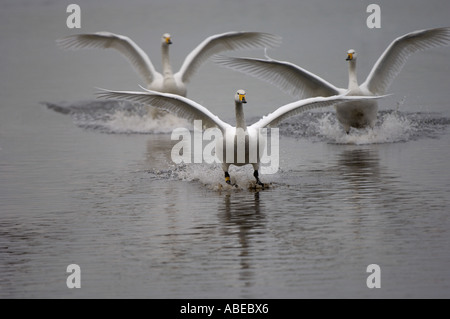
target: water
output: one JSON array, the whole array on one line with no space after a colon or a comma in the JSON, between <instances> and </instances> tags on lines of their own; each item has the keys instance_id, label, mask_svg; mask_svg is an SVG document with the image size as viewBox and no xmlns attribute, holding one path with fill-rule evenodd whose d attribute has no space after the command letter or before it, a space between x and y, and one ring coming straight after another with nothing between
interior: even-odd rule
<instances>
[{"instance_id":1,"label":"water","mask_svg":"<svg viewBox=\"0 0 450 319\"><path fill-rule=\"evenodd\" d=\"M271 187L258 192L246 187L253 180L251 166L229 171L240 187L224 188L223 173L219 166L202 164L174 165L170 158L172 128L185 124L172 116L153 122L143 106L94 100L94 86L115 89L138 89L139 79L116 52L98 51L62 52L55 47L54 39L73 33L105 30L130 36L147 52L159 68L159 38L165 31L173 34L172 60L177 70L187 52L209 35L232 30L261 30L282 35L283 46L270 52L270 56L300 64L339 86L347 85L345 54L350 46L360 51L358 70L361 82L378 56L394 37L416 29L447 25L449 4L444 1L408 1L408 9L396 2L378 1L382 9L382 29L370 30L365 27L367 1L357 5L344 1L284 1L276 6L249 1L223 4L219 2L133 1L124 5L117 1L94 5L87 1L78 1L82 9L82 30L69 30L65 27L66 5L49 1L4 1L0 15L1 54L0 165L0 298L114 298L118 297L147 298L450 298L450 218L449 130L450 120L448 82L450 52L447 47L413 55L390 89L395 94L381 102L379 119L374 130L354 130L348 135L343 132L331 110L307 113L280 126L280 171L260 178ZM204 65L188 87L188 95L225 120L233 122L233 95L238 87L247 90L246 113L249 123L291 101L289 96L264 83L218 67L211 63ZM67 265L75 263L81 266L81 289L67 289ZM381 289L368 289L366 266L376 263L381 267ZM261 56L260 51L235 54Z\"/></svg>"}]
</instances>

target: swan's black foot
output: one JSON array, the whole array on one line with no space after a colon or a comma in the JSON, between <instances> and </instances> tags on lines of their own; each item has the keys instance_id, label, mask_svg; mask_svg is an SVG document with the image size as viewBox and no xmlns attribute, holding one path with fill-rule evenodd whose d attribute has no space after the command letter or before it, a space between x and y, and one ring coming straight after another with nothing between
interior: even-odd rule
<instances>
[{"instance_id":1,"label":"swan's black foot","mask_svg":"<svg viewBox=\"0 0 450 319\"><path fill-rule=\"evenodd\" d=\"M263 183L258 179L256 183L256 184L261 186L263 190L265 188L265 184Z\"/></svg>"},{"instance_id":2,"label":"swan's black foot","mask_svg":"<svg viewBox=\"0 0 450 319\"><path fill-rule=\"evenodd\" d=\"M259 178L259 175L258 170L255 170L253 176L254 174L254 176L256 179L256 184L262 186L263 190L264 188L264 183L261 182Z\"/></svg>"}]
</instances>

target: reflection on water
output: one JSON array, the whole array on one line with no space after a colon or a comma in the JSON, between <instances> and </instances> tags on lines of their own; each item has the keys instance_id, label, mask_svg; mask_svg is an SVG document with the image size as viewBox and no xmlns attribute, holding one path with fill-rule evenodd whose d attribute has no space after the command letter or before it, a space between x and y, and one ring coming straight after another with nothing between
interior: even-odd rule
<instances>
[{"instance_id":1,"label":"reflection on water","mask_svg":"<svg viewBox=\"0 0 450 319\"><path fill-rule=\"evenodd\" d=\"M392 88L397 97L383 105L375 130L363 130L347 135L329 110L303 114L282 125L280 151L282 168L277 174L263 177L276 186L258 193L243 189L226 191L216 186L224 182L220 165L173 165L169 154L174 144L169 135L175 127L185 127L185 123L170 117L152 119L142 105L95 101L92 87L138 90L135 73L114 53L72 53L59 51L51 42L64 34L66 5L36 0L29 6L23 1L11 1L0 10L2 44L2 99L0 125L0 298L27 298L114 297L165 298L436 297L450 297L449 254L450 235L449 132L447 73L448 48L433 51L431 60L421 54L409 62ZM370 43L370 48L385 48L395 36L417 29L417 17L428 16L436 26L448 21L448 10L435 11L429 1L448 7L450 2L414 0L414 11L384 1L384 23L400 20L399 29L388 25L377 31L365 29L365 5L354 5L347 1L287 1L286 5L260 5L255 1L244 1L249 10L238 10L243 1L231 5L217 1L203 8L205 16L219 23L206 31L204 19L185 19L192 3L176 1L179 10L173 10L175 1L165 0L150 8L147 1L111 1L111 5L91 5L92 1L80 0L93 31L110 28L125 34L140 36L146 52L158 55L159 46L145 39L158 39L164 30L130 20L126 16L152 16L151 24L163 26L170 18L178 38L173 59L181 62L190 46L213 34L239 27L276 33L286 40L275 54L279 58L291 51L294 64L308 63L305 67L317 74L342 74L343 59L329 60L347 51L340 35L353 31L353 43ZM206 63L191 84L190 97L227 121L234 117L229 98L242 83L249 94L248 120L272 112L276 106L292 101L277 89ZM81 265L83 288L76 290L66 288L66 265L74 263ZM378 263L382 270L382 288L376 291L366 288L366 265ZM240 184L253 179L251 166L232 174ZM364 55L367 67L378 58L380 51L367 49ZM406 103L395 113L395 100L406 94ZM426 83L413 75L426 69ZM44 108L39 101L54 101ZM305 38L312 44L303 46Z\"/></svg>"},{"instance_id":2,"label":"reflection on water","mask_svg":"<svg viewBox=\"0 0 450 319\"><path fill-rule=\"evenodd\" d=\"M173 163L171 157L171 150L174 144L179 141L173 141L170 139L170 135L164 134L158 134L156 135L152 135L147 138L145 159L148 167L156 170L162 168L167 168L168 164Z\"/></svg>"},{"instance_id":3,"label":"reflection on water","mask_svg":"<svg viewBox=\"0 0 450 319\"><path fill-rule=\"evenodd\" d=\"M370 201L379 197L381 191L381 187L383 183L381 175L378 150L376 146L369 148L358 148L346 147L344 151L338 153L336 160L337 166L331 169L335 169L340 176L342 182L341 187L345 189L348 194L345 199L357 210L361 211L368 208L367 206Z\"/></svg>"},{"instance_id":4,"label":"reflection on water","mask_svg":"<svg viewBox=\"0 0 450 319\"><path fill-rule=\"evenodd\" d=\"M374 177L379 178L379 165L380 157L379 159L378 149L375 147L368 148L352 147L343 147L346 148L337 155L337 159L338 167L340 167L343 176L350 177L350 180L360 181L367 178L365 177Z\"/></svg>"},{"instance_id":5,"label":"reflection on water","mask_svg":"<svg viewBox=\"0 0 450 319\"><path fill-rule=\"evenodd\" d=\"M252 286L252 280L254 276L254 266L251 261L258 256L254 256L256 253L252 246L252 240L255 240L255 235L265 233L265 215L261 212L260 193L255 191L254 193L246 194L248 196L233 196L230 194L225 194L223 200L223 205L219 207L218 213L220 224L220 235L228 237L238 237L239 246L232 249L239 249L239 261L240 267L239 276L239 280L243 282L246 287Z\"/></svg>"}]
</instances>

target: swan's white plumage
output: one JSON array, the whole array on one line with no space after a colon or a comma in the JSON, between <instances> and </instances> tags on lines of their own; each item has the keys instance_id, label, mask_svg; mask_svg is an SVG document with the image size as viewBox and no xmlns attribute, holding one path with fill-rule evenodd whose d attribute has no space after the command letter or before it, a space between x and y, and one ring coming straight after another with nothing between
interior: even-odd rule
<instances>
[{"instance_id":1,"label":"swan's white plumage","mask_svg":"<svg viewBox=\"0 0 450 319\"><path fill-rule=\"evenodd\" d=\"M198 45L185 59L179 71L173 74L169 63L168 43L162 42L163 52L163 74L157 72L147 54L133 41L128 37L108 32L99 32L92 34L83 34L73 35L57 40L57 44L62 48L75 50L79 49L100 48L105 49L109 48L116 49L128 59L136 71L144 80L147 88L162 92L168 92L186 96L186 83L188 83L192 76L205 61L213 55L224 51L242 49L254 49L278 46L281 42L281 38L272 34L260 32L231 32L210 36Z\"/></svg>"}]
</instances>

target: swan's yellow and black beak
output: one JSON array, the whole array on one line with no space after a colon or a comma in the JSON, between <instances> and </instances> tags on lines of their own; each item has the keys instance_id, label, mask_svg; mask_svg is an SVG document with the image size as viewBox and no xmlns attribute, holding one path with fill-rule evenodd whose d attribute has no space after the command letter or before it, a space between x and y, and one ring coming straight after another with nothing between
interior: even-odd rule
<instances>
[{"instance_id":1,"label":"swan's yellow and black beak","mask_svg":"<svg viewBox=\"0 0 450 319\"><path fill-rule=\"evenodd\" d=\"M242 103L248 103L246 101L245 94L239 94L239 101Z\"/></svg>"},{"instance_id":2,"label":"swan's yellow and black beak","mask_svg":"<svg viewBox=\"0 0 450 319\"><path fill-rule=\"evenodd\" d=\"M346 61L350 61L353 60L353 53L349 52L351 53L347 53L347 56Z\"/></svg>"},{"instance_id":3,"label":"swan's yellow and black beak","mask_svg":"<svg viewBox=\"0 0 450 319\"><path fill-rule=\"evenodd\" d=\"M246 98L246 92L244 90L240 89L236 92L235 99L234 97L235 102L240 104L245 103L247 103Z\"/></svg>"},{"instance_id":4,"label":"swan's yellow and black beak","mask_svg":"<svg viewBox=\"0 0 450 319\"><path fill-rule=\"evenodd\" d=\"M165 40L166 44L172 44L171 38L170 37L166 37Z\"/></svg>"}]
</instances>

